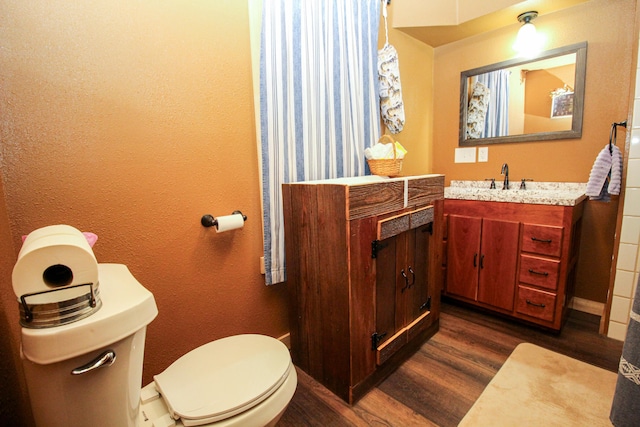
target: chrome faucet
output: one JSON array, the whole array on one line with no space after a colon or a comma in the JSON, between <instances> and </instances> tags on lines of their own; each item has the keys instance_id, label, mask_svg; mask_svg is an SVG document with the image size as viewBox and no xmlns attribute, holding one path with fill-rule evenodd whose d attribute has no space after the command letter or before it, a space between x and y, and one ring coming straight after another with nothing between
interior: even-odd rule
<instances>
[{"instance_id":1,"label":"chrome faucet","mask_svg":"<svg viewBox=\"0 0 640 427\"><path fill-rule=\"evenodd\" d=\"M503 186L502 190L508 190L509 188L509 170L507 162L502 165L501 172L501 174L505 175Z\"/></svg>"}]
</instances>

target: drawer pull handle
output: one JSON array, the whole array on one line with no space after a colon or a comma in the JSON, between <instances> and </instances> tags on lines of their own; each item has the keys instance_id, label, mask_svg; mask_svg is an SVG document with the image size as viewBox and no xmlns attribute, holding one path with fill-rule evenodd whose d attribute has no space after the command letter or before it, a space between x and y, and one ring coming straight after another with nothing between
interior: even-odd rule
<instances>
[{"instance_id":1,"label":"drawer pull handle","mask_svg":"<svg viewBox=\"0 0 640 427\"><path fill-rule=\"evenodd\" d=\"M401 288L401 293L404 293L404 291L412 286L415 282L415 274L412 269L413 268L409 267L409 271L413 274L413 281L410 285L409 280L409 279L404 269L401 270L401 274L404 279L405 283L405 286Z\"/></svg>"},{"instance_id":2,"label":"drawer pull handle","mask_svg":"<svg viewBox=\"0 0 640 427\"><path fill-rule=\"evenodd\" d=\"M531 302L531 301L527 299L526 302L527 304L532 305L536 307L545 308L546 306L545 304L541 303L537 303Z\"/></svg>"},{"instance_id":3,"label":"drawer pull handle","mask_svg":"<svg viewBox=\"0 0 640 427\"><path fill-rule=\"evenodd\" d=\"M409 265L408 270L412 275L412 282L406 287L410 288L415 284L416 278L415 272L413 270L411 266L410 267Z\"/></svg>"},{"instance_id":4,"label":"drawer pull handle","mask_svg":"<svg viewBox=\"0 0 640 427\"><path fill-rule=\"evenodd\" d=\"M552 241L552 239L541 239L534 236L535 237L531 237L531 240L534 241L542 243L551 243Z\"/></svg>"},{"instance_id":5,"label":"drawer pull handle","mask_svg":"<svg viewBox=\"0 0 640 427\"><path fill-rule=\"evenodd\" d=\"M549 273L547 272L542 272L536 271L532 269L528 269L529 273L534 274L546 276L548 276Z\"/></svg>"}]
</instances>

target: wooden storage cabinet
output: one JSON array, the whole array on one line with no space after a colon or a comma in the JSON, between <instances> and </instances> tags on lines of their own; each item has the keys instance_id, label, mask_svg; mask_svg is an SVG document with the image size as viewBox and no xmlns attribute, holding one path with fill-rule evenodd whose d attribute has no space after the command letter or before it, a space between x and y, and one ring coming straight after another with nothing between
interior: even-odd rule
<instances>
[{"instance_id":1,"label":"wooden storage cabinet","mask_svg":"<svg viewBox=\"0 0 640 427\"><path fill-rule=\"evenodd\" d=\"M291 346L294 363L348 403L353 403L392 371L438 329L442 252L443 175L427 175L359 183L346 180L334 180L283 184L283 190L287 271L287 289L289 294Z\"/></svg>"},{"instance_id":2,"label":"wooden storage cabinet","mask_svg":"<svg viewBox=\"0 0 640 427\"><path fill-rule=\"evenodd\" d=\"M556 330L561 328L572 297L575 281L582 216L584 201L572 206L561 206L461 200L446 200L444 209L447 220L447 234L443 245L446 249L445 278L444 294L449 297Z\"/></svg>"}]
</instances>

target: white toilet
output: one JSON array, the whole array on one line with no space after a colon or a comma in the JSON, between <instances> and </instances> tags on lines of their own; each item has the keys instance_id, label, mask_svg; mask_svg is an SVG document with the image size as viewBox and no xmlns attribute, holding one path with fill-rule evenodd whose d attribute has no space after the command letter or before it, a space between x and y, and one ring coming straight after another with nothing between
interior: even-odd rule
<instances>
[{"instance_id":1,"label":"white toilet","mask_svg":"<svg viewBox=\"0 0 640 427\"><path fill-rule=\"evenodd\" d=\"M38 230L27 237L14 268L13 285L19 299L22 329L22 355L34 418L39 427L95 426L100 427L241 426L259 426L274 425L287 407L297 387L297 376L287 347L277 339L261 335L237 335L210 342L182 356L140 390L146 327L157 316L157 308L152 294L135 279L126 266L119 264L95 264L96 272L92 271L93 252L80 232L68 226L52 226ZM34 287L34 270L44 277L46 289L38 291ZM66 253L72 261L68 266L60 255ZM54 269L48 277L44 270ZM86 280L93 274L95 281Z\"/></svg>"}]
</instances>

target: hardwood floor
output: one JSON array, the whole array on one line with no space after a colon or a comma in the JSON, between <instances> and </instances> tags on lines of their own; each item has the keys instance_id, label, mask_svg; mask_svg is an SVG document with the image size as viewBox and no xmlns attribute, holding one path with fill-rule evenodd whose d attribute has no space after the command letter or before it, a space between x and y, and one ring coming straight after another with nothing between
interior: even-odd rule
<instances>
[{"instance_id":1,"label":"hardwood floor","mask_svg":"<svg viewBox=\"0 0 640 427\"><path fill-rule=\"evenodd\" d=\"M473 404L516 346L523 342L529 342L615 372L622 350L623 343L598 335L599 317L576 311L572 312L560 335L453 304L443 302L441 309L440 330L397 370L353 406L348 405L302 371L298 370L298 388L287 410L277 426L456 426Z\"/></svg>"}]
</instances>

